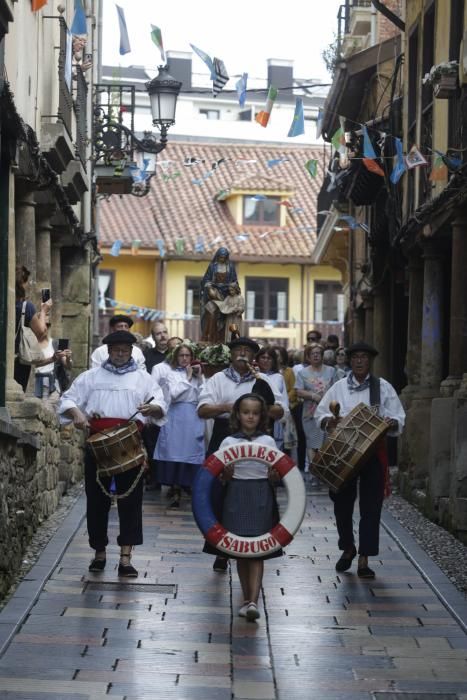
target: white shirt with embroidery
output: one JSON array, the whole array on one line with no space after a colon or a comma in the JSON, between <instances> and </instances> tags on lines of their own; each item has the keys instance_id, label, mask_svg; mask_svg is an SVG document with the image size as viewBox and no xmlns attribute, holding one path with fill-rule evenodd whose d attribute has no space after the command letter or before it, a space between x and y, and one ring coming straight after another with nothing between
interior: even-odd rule
<instances>
[{"instance_id":1,"label":"white shirt with embroidery","mask_svg":"<svg viewBox=\"0 0 467 700\"><path fill-rule=\"evenodd\" d=\"M235 382L225 375L223 370L215 374L206 381L199 396L198 409L204 405L213 405L225 403L233 403L243 395L251 392L256 380L255 376L247 381L239 383ZM269 384L274 395L275 404L281 405L286 415L288 411L288 406L283 400L281 395L269 380L269 377L259 372L258 376ZM225 413L218 416L220 418L229 418L230 413Z\"/></svg>"}]
</instances>

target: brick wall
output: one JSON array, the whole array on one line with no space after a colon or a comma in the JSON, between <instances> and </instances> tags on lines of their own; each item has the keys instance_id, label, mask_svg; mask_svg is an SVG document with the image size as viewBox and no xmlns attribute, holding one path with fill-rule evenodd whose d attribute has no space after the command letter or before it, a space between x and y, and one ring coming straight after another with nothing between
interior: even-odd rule
<instances>
[{"instance_id":1,"label":"brick wall","mask_svg":"<svg viewBox=\"0 0 467 700\"><path fill-rule=\"evenodd\" d=\"M377 20L377 32L378 42L382 42L401 33L400 31L392 22L379 12L378 11ZM402 12L403 0L386 0L385 3L386 7L398 17L402 17Z\"/></svg>"}]
</instances>

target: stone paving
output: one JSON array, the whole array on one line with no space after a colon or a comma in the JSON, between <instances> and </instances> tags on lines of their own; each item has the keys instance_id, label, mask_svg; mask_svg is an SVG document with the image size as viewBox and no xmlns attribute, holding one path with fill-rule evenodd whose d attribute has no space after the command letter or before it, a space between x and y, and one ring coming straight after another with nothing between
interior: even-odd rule
<instances>
[{"instance_id":1,"label":"stone paving","mask_svg":"<svg viewBox=\"0 0 467 700\"><path fill-rule=\"evenodd\" d=\"M367 699L380 700L467 700L467 602L390 514L385 515L380 558L371 560L378 577L373 581L358 580L354 569L344 574L335 573L336 537L330 500L323 491L309 494L307 514L299 533L284 557L266 562L260 622L251 624L236 615L242 597L234 566L225 575L212 572L212 557L201 553L202 539L193 521L187 499L179 511L167 510L163 494L146 493L144 510L145 542L132 559L140 572L139 578L120 582L116 574L118 547L109 546L107 568L103 574L88 574L90 555L83 521L84 499L80 499L0 615L0 699L11 700L163 700L257 700ZM114 543L117 534L116 511L112 509L110 536Z\"/></svg>"}]
</instances>

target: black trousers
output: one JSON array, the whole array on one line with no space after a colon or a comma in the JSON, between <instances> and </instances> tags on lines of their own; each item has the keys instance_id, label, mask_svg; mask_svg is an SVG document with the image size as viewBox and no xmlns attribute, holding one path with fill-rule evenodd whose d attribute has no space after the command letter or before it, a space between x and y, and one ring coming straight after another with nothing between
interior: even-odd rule
<instances>
[{"instance_id":1,"label":"black trousers","mask_svg":"<svg viewBox=\"0 0 467 700\"><path fill-rule=\"evenodd\" d=\"M379 552L379 531L384 489L384 477L383 468L377 457L372 457L364 466L357 477L351 479L337 494L330 491L330 496L334 503L334 510L339 538L338 545L340 550L348 550L355 544L353 528L353 514L354 506L357 495L357 484L359 484L359 502L360 512L358 553L364 556L376 556Z\"/></svg>"},{"instance_id":2,"label":"black trousers","mask_svg":"<svg viewBox=\"0 0 467 700\"><path fill-rule=\"evenodd\" d=\"M87 527L90 547L98 551L104 550L108 543L108 517L111 505L111 499L104 494L96 480L96 463L90 449L86 447L85 460L85 490L87 498ZM120 529L117 542L120 546L127 545L138 545L143 543L142 521L143 479L141 478L136 487L129 496L117 501ZM139 472L140 467L115 475L115 481L117 494L122 494L131 486ZM100 480L108 492L110 488L111 477L100 476Z\"/></svg>"},{"instance_id":3,"label":"black trousers","mask_svg":"<svg viewBox=\"0 0 467 700\"><path fill-rule=\"evenodd\" d=\"M153 459L154 452L160 431L160 427L153 424L147 423L143 426L142 433L142 439L148 456L148 460L150 467L150 481L153 483L157 483L157 461Z\"/></svg>"},{"instance_id":4,"label":"black trousers","mask_svg":"<svg viewBox=\"0 0 467 700\"><path fill-rule=\"evenodd\" d=\"M299 402L297 406L291 410L291 413L295 423L297 434L297 465L302 472L305 468L306 448L306 437L303 428L302 420L303 406L303 402Z\"/></svg>"}]
</instances>

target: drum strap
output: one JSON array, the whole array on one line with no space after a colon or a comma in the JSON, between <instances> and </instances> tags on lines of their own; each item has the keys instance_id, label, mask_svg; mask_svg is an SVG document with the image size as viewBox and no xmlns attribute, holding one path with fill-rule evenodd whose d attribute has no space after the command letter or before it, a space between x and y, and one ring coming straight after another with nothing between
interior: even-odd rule
<instances>
[{"instance_id":1,"label":"drum strap","mask_svg":"<svg viewBox=\"0 0 467 700\"><path fill-rule=\"evenodd\" d=\"M370 375L369 383L369 387L370 405L373 406L379 406L381 401L381 390L380 379L374 375Z\"/></svg>"},{"instance_id":2,"label":"drum strap","mask_svg":"<svg viewBox=\"0 0 467 700\"><path fill-rule=\"evenodd\" d=\"M384 483L383 486L383 493L385 499L391 495L391 491L388 456L387 453L386 440L384 439L379 445L376 454L383 470ZM370 406L379 406L381 401L381 388L380 379L370 374L370 385L369 389L370 393Z\"/></svg>"}]
</instances>

